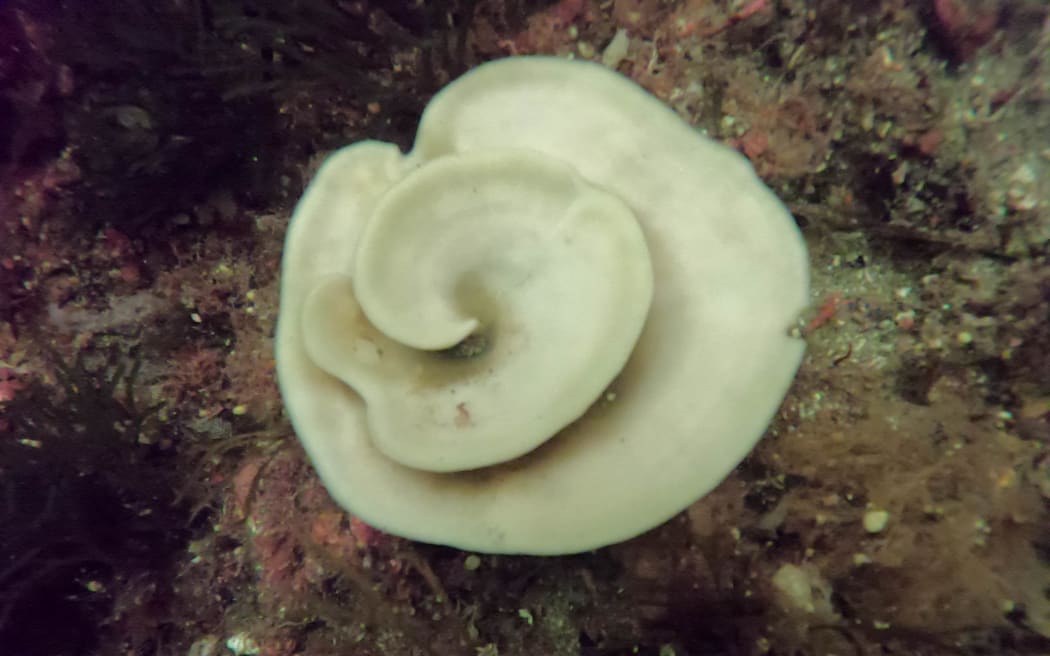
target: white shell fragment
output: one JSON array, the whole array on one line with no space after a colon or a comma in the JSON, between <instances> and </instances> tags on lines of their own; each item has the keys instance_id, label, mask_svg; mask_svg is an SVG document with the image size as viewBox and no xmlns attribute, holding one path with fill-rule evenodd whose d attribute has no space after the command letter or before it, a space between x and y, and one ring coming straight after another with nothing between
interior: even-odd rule
<instances>
[{"instance_id":1,"label":"white shell fragment","mask_svg":"<svg viewBox=\"0 0 1050 656\"><path fill-rule=\"evenodd\" d=\"M295 210L286 240L276 347L279 383L291 421L332 497L366 522L394 534L478 552L548 554L578 552L626 539L665 521L715 486L758 441L795 374L804 346L786 332L808 300L808 266L804 244L789 214L739 154L703 137L634 83L596 63L518 56L480 66L438 93L424 112L413 151L403 156L394 145L368 141L344 148L326 161Z\"/></svg>"}]
</instances>

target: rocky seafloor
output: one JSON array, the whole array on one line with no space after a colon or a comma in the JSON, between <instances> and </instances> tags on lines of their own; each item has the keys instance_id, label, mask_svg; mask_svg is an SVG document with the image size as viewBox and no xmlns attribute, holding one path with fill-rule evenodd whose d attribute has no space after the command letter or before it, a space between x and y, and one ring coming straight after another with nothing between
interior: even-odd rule
<instances>
[{"instance_id":1,"label":"rocky seafloor","mask_svg":"<svg viewBox=\"0 0 1050 656\"><path fill-rule=\"evenodd\" d=\"M1050 641L1050 8L1040 0L749 0L461 0L448 3L230 0L86 3L24 0L0 4L0 648L11 656L118 655L700 655L1049 654ZM328 498L282 413L272 358L282 240L293 205L324 153L364 137L410 144L420 111L435 90L480 62L515 54L552 54L601 61L639 83L707 135L740 150L792 211L808 243L812 265L812 309L801 319L808 352L793 386L759 447L716 489L665 525L630 541L582 555L544 558L472 554L391 537L346 514Z\"/></svg>"}]
</instances>

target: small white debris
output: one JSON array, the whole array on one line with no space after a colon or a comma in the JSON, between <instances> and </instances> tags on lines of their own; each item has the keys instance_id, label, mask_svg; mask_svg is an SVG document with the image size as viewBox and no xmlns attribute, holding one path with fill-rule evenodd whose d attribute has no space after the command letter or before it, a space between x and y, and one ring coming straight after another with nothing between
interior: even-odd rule
<instances>
[{"instance_id":1,"label":"small white debris","mask_svg":"<svg viewBox=\"0 0 1050 656\"><path fill-rule=\"evenodd\" d=\"M822 576L818 569L809 562L798 566L791 564L782 565L772 577L772 583L778 594L782 607L829 619L836 616L831 600L832 590L831 586Z\"/></svg>"},{"instance_id":2,"label":"small white debris","mask_svg":"<svg viewBox=\"0 0 1050 656\"><path fill-rule=\"evenodd\" d=\"M216 656L219 643L219 637L212 635L207 635L193 642L187 653L187 656Z\"/></svg>"},{"instance_id":3,"label":"small white debris","mask_svg":"<svg viewBox=\"0 0 1050 656\"><path fill-rule=\"evenodd\" d=\"M783 565L775 574L772 580L773 584L783 595L785 599L789 601L792 606L811 613L816 610L812 600L811 586L809 578L801 568L793 565Z\"/></svg>"},{"instance_id":4,"label":"small white debris","mask_svg":"<svg viewBox=\"0 0 1050 656\"><path fill-rule=\"evenodd\" d=\"M856 566L861 566L869 564L873 562L871 558L867 555L863 553L855 553L852 558L853 564Z\"/></svg>"},{"instance_id":5,"label":"small white debris","mask_svg":"<svg viewBox=\"0 0 1050 656\"><path fill-rule=\"evenodd\" d=\"M863 524L865 531L871 534L876 534L882 532L886 527L890 518L890 513L884 510L870 510L863 516Z\"/></svg>"},{"instance_id":6,"label":"small white debris","mask_svg":"<svg viewBox=\"0 0 1050 656\"><path fill-rule=\"evenodd\" d=\"M253 656L259 653L260 648L254 640L246 634L242 632L234 635L226 640L226 647L236 656Z\"/></svg>"},{"instance_id":7,"label":"small white debris","mask_svg":"<svg viewBox=\"0 0 1050 656\"><path fill-rule=\"evenodd\" d=\"M1020 211L1025 211L1033 209L1040 203L1036 191L1038 176L1031 164L1023 164L1009 178L1010 185L1006 193L1008 206L1012 209Z\"/></svg>"},{"instance_id":8,"label":"small white debris","mask_svg":"<svg viewBox=\"0 0 1050 656\"><path fill-rule=\"evenodd\" d=\"M610 42L603 51L601 57L601 63L605 66L611 69L615 69L627 57L630 40L625 29L620 28L615 34Z\"/></svg>"}]
</instances>

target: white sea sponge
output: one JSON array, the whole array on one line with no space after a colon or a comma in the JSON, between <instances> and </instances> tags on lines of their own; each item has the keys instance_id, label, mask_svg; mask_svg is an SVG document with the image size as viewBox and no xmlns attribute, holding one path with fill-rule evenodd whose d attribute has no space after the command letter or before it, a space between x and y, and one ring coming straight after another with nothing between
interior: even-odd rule
<instances>
[{"instance_id":1,"label":"white sea sponge","mask_svg":"<svg viewBox=\"0 0 1050 656\"><path fill-rule=\"evenodd\" d=\"M403 156L394 145L365 141L340 150L323 165L295 211L286 240L276 346L279 383L293 425L333 498L367 522L397 535L484 552L547 554L577 552L631 537L666 520L715 486L758 441L794 375L804 347L787 332L808 299L808 266L804 243L790 215L739 154L703 137L631 81L598 65L543 57L518 57L482 65L439 92L423 114L413 151Z\"/></svg>"}]
</instances>

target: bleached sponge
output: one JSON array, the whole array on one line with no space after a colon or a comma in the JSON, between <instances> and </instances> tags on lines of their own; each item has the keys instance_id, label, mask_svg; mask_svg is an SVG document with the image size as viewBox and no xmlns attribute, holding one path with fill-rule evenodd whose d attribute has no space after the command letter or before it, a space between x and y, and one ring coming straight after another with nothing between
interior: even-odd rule
<instances>
[{"instance_id":1,"label":"bleached sponge","mask_svg":"<svg viewBox=\"0 0 1050 656\"><path fill-rule=\"evenodd\" d=\"M313 179L294 213L286 241L276 347L279 382L292 423L328 489L342 505L376 527L406 537L484 552L547 554L577 552L631 537L666 520L715 486L758 441L794 375L804 347L787 332L808 299L808 267L804 243L789 214L739 154L703 137L631 81L596 64L522 56L482 65L439 92L424 112L413 151L403 156L394 145L365 141L336 152Z\"/></svg>"}]
</instances>

